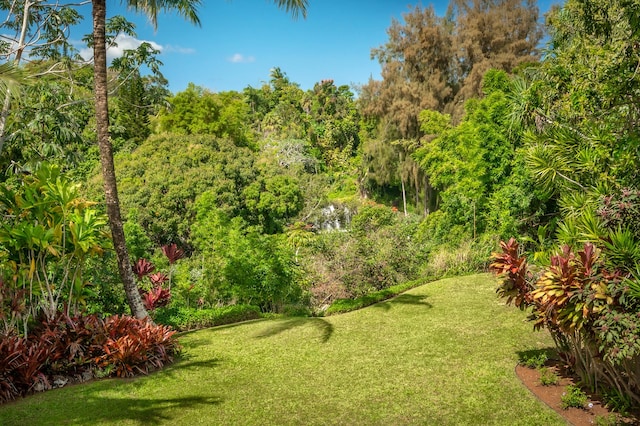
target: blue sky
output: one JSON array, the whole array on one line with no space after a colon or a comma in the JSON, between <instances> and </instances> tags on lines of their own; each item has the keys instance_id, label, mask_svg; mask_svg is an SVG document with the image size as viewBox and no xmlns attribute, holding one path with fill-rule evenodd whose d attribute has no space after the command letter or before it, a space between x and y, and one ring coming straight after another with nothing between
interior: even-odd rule
<instances>
[{"instance_id":1,"label":"blue sky","mask_svg":"<svg viewBox=\"0 0 640 426\"><path fill-rule=\"evenodd\" d=\"M386 32L393 18L399 19L410 9L407 0L375 0L371 1L337 0L309 0L307 19L295 19L268 0L206 0L199 11L202 27L192 26L177 15L167 14L159 16L157 31L141 16L128 12L113 1L107 1L108 17L121 13L136 24L137 40L121 39L120 47L134 45L141 40L152 42L161 52L159 58L164 64L161 71L169 81L169 89L174 93L185 89L189 81L213 91L240 90L248 86L258 87L268 80L271 68L278 67L305 90L324 79L333 79L337 85L365 84L370 77L379 78L381 69L378 63L370 58L371 49L386 43ZM448 1L422 2L423 5L433 4L439 16L445 13ZM543 14L554 0L540 0L538 4Z\"/></svg>"}]
</instances>

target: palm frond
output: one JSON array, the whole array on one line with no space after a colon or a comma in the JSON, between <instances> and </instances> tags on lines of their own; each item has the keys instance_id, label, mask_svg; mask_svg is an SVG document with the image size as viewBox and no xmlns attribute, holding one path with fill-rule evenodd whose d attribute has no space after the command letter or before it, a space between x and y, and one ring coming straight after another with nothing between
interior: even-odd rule
<instances>
[{"instance_id":1,"label":"palm frond","mask_svg":"<svg viewBox=\"0 0 640 426\"><path fill-rule=\"evenodd\" d=\"M307 16L308 0L274 0L274 2L279 8L283 8L287 13L291 13L292 16L295 20L300 14L304 19Z\"/></svg>"},{"instance_id":2,"label":"palm frond","mask_svg":"<svg viewBox=\"0 0 640 426\"><path fill-rule=\"evenodd\" d=\"M11 62L0 64L0 94L4 98L8 94L13 97L18 97L20 86L24 85L28 80L27 74L20 68Z\"/></svg>"},{"instance_id":3,"label":"palm frond","mask_svg":"<svg viewBox=\"0 0 640 426\"><path fill-rule=\"evenodd\" d=\"M191 23L200 26L201 24L198 14L198 7L202 4L202 0L127 0L126 5L131 10L145 14L150 20L155 29L157 26L158 13L162 11L167 12L174 11Z\"/></svg>"}]
</instances>

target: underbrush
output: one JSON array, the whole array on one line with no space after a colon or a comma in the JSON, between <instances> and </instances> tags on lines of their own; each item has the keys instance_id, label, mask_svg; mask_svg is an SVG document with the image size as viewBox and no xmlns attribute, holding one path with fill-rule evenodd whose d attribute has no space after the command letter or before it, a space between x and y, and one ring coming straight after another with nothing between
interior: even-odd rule
<instances>
[{"instance_id":1,"label":"underbrush","mask_svg":"<svg viewBox=\"0 0 640 426\"><path fill-rule=\"evenodd\" d=\"M498 245L491 235L482 236L476 240L465 240L456 245L441 244L433 247L430 251L429 258L422 270L422 275L434 280L454 276L458 276L487 271L490 256L493 251L495 251Z\"/></svg>"},{"instance_id":2,"label":"underbrush","mask_svg":"<svg viewBox=\"0 0 640 426\"><path fill-rule=\"evenodd\" d=\"M79 316L71 317L63 313L58 313L53 319L40 321L26 337L10 333L0 337L0 404L35 391L39 391L62 385L72 378L82 381L95 377L128 377L140 374L146 374L171 362L179 350L178 344L173 336L175 332L166 326L156 325L147 320L141 320L127 316L113 316L104 320L95 315Z\"/></svg>"},{"instance_id":3,"label":"underbrush","mask_svg":"<svg viewBox=\"0 0 640 426\"><path fill-rule=\"evenodd\" d=\"M233 323L260 318L262 313L258 307L250 305L232 305L218 308L200 309L184 307L174 307L160 308L153 312L154 320L159 323L170 326L179 331L183 331L203 328Z\"/></svg>"},{"instance_id":4,"label":"underbrush","mask_svg":"<svg viewBox=\"0 0 640 426\"><path fill-rule=\"evenodd\" d=\"M323 315L329 315L349 312L355 310L363 308L388 299L398 295L403 292L420 285L424 284L425 280L421 279L407 282L389 287L385 289L373 292L363 296L351 299L338 299L325 310Z\"/></svg>"}]
</instances>

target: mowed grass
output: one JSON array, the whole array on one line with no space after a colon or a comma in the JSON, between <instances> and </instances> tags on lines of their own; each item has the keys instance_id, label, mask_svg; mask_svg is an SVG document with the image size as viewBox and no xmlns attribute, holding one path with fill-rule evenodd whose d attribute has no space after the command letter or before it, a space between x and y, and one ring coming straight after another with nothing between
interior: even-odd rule
<instances>
[{"instance_id":1,"label":"mowed grass","mask_svg":"<svg viewBox=\"0 0 640 426\"><path fill-rule=\"evenodd\" d=\"M514 371L520 351L552 346L545 332L534 333L523 312L505 306L495 297L495 280L487 274L440 280L414 289L393 299L362 310L324 318L291 318L259 321L192 332L182 336L183 358L169 368L146 377L129 380L103 380L42 393L0 407L0 425L136 425L159 424L184 425L362 425L564 425L564 420L536 399L520 382Z\"/></svg>"}]
</instances>

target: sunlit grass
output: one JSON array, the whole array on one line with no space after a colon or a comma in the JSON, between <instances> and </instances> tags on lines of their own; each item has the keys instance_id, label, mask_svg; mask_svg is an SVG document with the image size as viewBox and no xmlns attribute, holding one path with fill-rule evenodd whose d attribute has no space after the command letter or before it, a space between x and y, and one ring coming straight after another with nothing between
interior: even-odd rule
<instances>
[{"instance_id":1,"label":"sunlit grass","mask_svg":"<svg viewBox=\"0 0 640 426\"><path fill-rule=\"evenodd\" d=\"M551 343L545 333L533 333L522 312L503 306L495 297L493 279L485 274L433 282L414 289L393 299L362 310L324 318L289 318L260 321L193 332L183 335L184 359L169 368L148 377L128 381L108 380L66 388L37 395L0 407L0 425L116 424L231 425L241 424L368 425L426 424L431 425L562 425L564 421L534 397L520 382L514 372L519 350L550 347Z\"/></svg>"}]
</instances>

